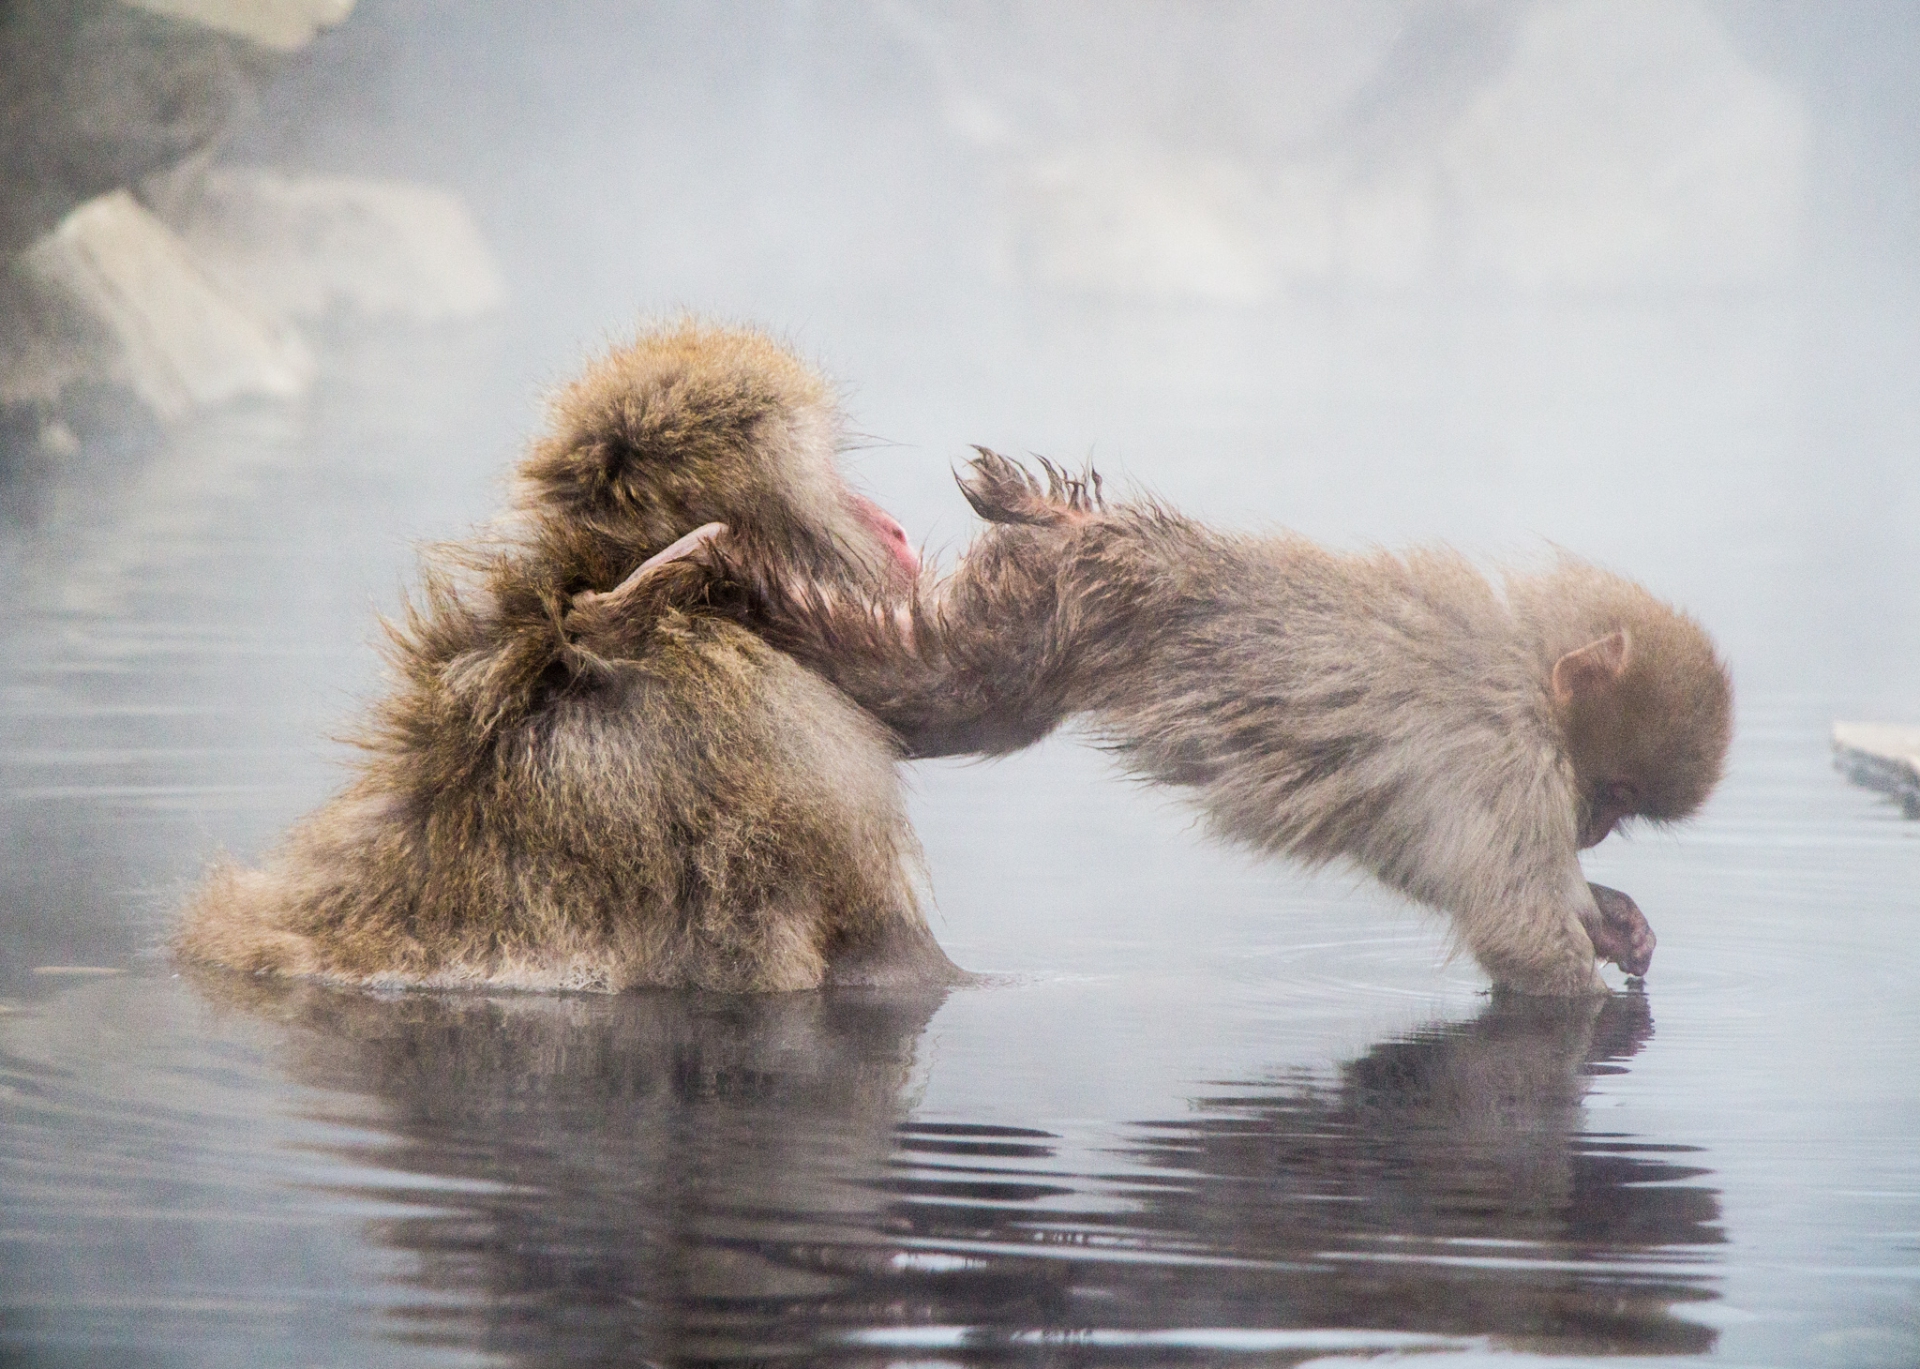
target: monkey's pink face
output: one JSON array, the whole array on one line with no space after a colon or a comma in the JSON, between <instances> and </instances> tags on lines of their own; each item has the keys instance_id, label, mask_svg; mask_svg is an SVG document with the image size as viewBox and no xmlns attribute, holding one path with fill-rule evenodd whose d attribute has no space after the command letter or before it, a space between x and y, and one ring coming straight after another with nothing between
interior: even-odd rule
<instances>
[{"instance_id":1,"label":"monkey's pink face","mask_svg":"<svg viewBox=\"0 0 1920 1369\"><path fill-rule=\"evenodd\" d=\"M850 498L856 516L874 535L889 556L891 568L896 572L894 578L906 583L918 578L922 563L901 525L872 501L853 493Z\"/></svg>"}]
</instances>

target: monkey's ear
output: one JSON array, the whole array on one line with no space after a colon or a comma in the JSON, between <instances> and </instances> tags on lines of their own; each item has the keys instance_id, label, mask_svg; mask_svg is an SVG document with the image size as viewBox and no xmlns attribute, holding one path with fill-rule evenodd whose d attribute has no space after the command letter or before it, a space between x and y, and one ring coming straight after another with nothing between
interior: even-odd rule
<instances>
[{"instance_id":1,"label":"monkey's ear","mask_svg":"<svg viewBox=\"0 0 1920 1369\"><path fill-rule=\"evenodd\" d=\"M575 596L575 607L586 607L590 605L617 605L630 599L664 566L690 558L707 543L725 536L729 530L725 523L711 522L682 536L666 548L650 557L610 591L588 591Z\"/></svg>"},{"instance_id":2,"label":"monkey's ear","mask_svg":"<svg viewBox=\"0 0 1920 1369\"><path fill-rule=\"evenodd\" d=\"M1621 629L1566 654L1553 663L1550 679L1552 696L1556 704L1563 707L1580 698L1589 696L1612 684L1626 667L1630 652L1630 640L1625 630Z\"/></svg>"}]
</instances>

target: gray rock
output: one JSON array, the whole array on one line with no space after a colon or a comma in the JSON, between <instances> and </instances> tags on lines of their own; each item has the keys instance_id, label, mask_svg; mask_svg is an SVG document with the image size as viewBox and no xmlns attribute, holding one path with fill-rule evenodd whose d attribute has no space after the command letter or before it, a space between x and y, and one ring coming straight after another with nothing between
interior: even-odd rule
<instances>
[{"instance_id":1,"label":"gray rock","mask_svg":"<svg viewBox=\"0 0 1920 1369\"><path fill-rule=\"evenodd\" d=\"M0 402L52 404L78 379L123 386L163 421L178 419L195 409L246 394L290 399L304 393L314 376L313 357L296 333L209 274L172 231L123 189L82 204L14 263L9 274L18 298L28 307L34 327L0 353Z\"/></svg>"},{"instance_id":2,"label":"gray rock","mask_svg":"<svg viewBox=\"0 0 1920 1369\"><path fill-rule=\"evenodd\" d=\"M1907 817L1920 819L1920 726L1838 722L1833 725L1833 746L1837 765L1852 781L1900 798Z\"/></svg>"},{"instance_id":3,"label":"gray rock","mask_svg":"<svg viewBox=\"0 0 1920 1369\"><path fill-rule=\"evenodd\" d=\"M265 168L215 167L203 174L195 193L160 211L211 274L259 307L289 318L311 321L339 311L366 320L426 323L472 319L497 309L505 299L501 273L477 226L461 200L449 192L414 184L354 178L289 174Z\"/></svg>"},{"instance_id":4,"label":"gray rock","mask_svg":"<svg viewBox=\"0 0 1920 1369\"><path fill-rule=\"evenodd\" d=\"M0 7L0 214L0 257L13 254L48 232L76 205L177 163L214 143L232 122L252 107L258 87L276 65L274 53L246 39L109 0L14 0Z\"/></svg>"}]
</instances>

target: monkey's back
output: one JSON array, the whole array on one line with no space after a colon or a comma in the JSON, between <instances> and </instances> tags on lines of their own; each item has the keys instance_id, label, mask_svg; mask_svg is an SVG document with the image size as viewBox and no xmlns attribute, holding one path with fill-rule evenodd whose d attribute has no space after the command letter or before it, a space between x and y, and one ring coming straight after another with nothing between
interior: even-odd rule
<instances>
[{"instance_id":1,"label":"monkey's back","mask_svg":"<svg viewBox=\"0 0 1920 1369\"><path fill-rule=\"evenodd\" d=\"M372 984L617 990L639 984L741 990L801 989L837 979L950 979L955 972L934 944L917 906L918 850L905 814L888 734L836 689L731 622L665 614L631 659L605 662L499 732L454 784L421 782L435 772L426 755L383 754L347 790L299 824L260 870L218 865L195 899L176 944L186 957L245 970ZM460 710L432 697L408 700L410 712L458 728Z\"/></svg>"},{"instance_id":2,"label":"monkey's back","mask_svg":"<svg viewBox=\"0 0 1920 1369\"><path fill-rule=\"evenodd\" d=\"M1217 534L1183 519L1150 510L1121 514L1088 530L1068 593L1089 611L1091 651L1075 665L1075 699L1135 773L1187 789L1217 834L1265 853L1354 864L1423 902L1452 909L1519 900L1551 902L1568 882L1560 868L1500 872L1539 888L1491 888L1479 876L1478 852L1513 845L1572 854L1570 781L1553 745L1542 689L1508 607L1490 582L1462 558L1445 550L1342 554L1295 536L1249 537ZM1564 809L1566 831L1540 829L1544 813L1557 823Z\"/></svg>"}]
</instances>

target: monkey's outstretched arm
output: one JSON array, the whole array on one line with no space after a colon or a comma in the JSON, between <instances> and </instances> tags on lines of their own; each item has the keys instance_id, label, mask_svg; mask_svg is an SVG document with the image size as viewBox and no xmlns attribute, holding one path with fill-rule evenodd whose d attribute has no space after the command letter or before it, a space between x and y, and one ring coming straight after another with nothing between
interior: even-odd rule
<instances>
[{"instance_id":1,"label":"monkey's outstretched arm","mask_svg":"<svg viewBox=\"0 0 1920 1369\"><path fill-rule=\"evenodd\" d=\"M891 729L908 757L1008 753L1042 738L1072 711L1073 632L1061 600L1064 571L1074 562L1083 528L1100 508L1097 476L1079 480L1048 464L1044 483L1014 463L983 449L961 478L961 489L978 513L996 525L978 537L956 569L943 579L922 578L905 598L849 599L824 586L794 581L790 566L741 537L723 537L694 552L721 578L744 590L750 624L759 634L830 680Z\"/></svg>"},{"instance_id":2,"label":"monkey's outstretched arm","mask_svg":"<svg viewBox=\"0 0 1920 1369\"><path fill-rule=\"evenodd\" d=\"M1096 473L1077 478L1043 461L1044 480L1005 458L981 448L960 479L962 493L991 527L975 540L949 577L920 583L907 601L835 601L815 586L793 583L790 568L731 536L705 548L720 575L744 588L754 630L829 679L894 731L906 755L1003 754L1031 744L1075 713L1109 710L1114 692L1127 692L1153 673L1146 663L1169 625L1218 610L1195 602L1196 586L1164 569L1186 559L1207 536L1189 522L1154 506L1107 505Z\"/></svg>"},{"instance_id":3,"label":"monkey's outstretched arm","mask_svg":"<svg viewBox=\"0 0 1920 1369\"><path fill-rule=\"evenodd\" d=\"M891 729L907 757L1006 753L1032 744L1067 716L1059 678L1060 646L1056 625L1058 535L1048 528L996 527L977 540L956 572L941 581L923 580L906 599L849 599L808 583L795 583L781 563L767 560L749 543L723 538L705 551L721 578L744 590L750 624L762 637L828 679Z\"/></svg>"}]
</instances>

